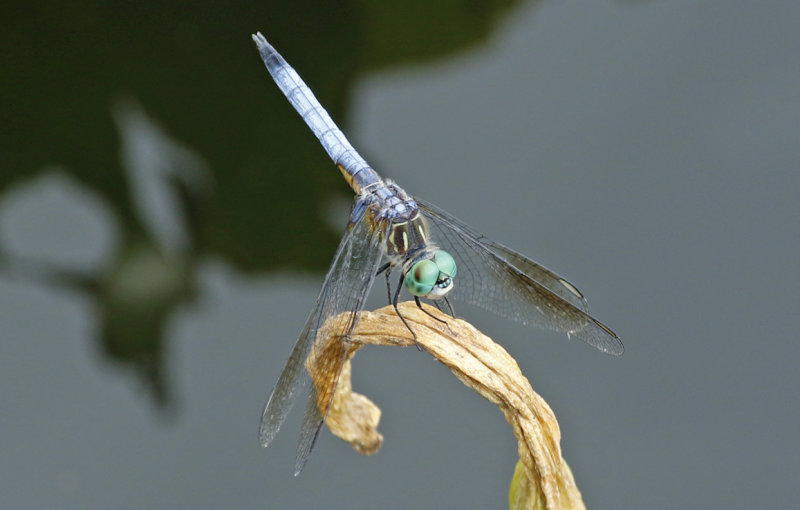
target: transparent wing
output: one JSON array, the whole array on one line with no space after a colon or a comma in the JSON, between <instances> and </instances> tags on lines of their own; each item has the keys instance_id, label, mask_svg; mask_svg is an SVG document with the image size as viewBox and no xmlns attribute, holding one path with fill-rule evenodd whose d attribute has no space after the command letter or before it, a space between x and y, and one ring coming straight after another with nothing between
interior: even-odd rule
<instances>
[{"instance_id":1,"label":"transparent wing","mask_svg":"<svg viewBox=\"0 0 800 510\"><path fill-rule=\"evenodd\" d=\"M522 272L558 296L584 312L588 313L588 304L585 297L572 283L546 268L511 249L499 243L481 237L478 239L491 248L495 252Z\"/></svg>"},{"instance_id":2,"label":"transparent wing","mask_svg":"<svg viewBox=\"0 0 800 510\"><path fill-rule=\"evenodd\" d=\"M504 246L489 240L441 209L415 197L416 202L427 219L433 243L450 252L456 260L458 270L451 296L521 323L564 332L570 337L576 337L604 352L613 355L621 355L624 349L617 335L606 326L589 315L586 300L574 285L539 264Z\"/></svg>"},{"instance_id":3,"label":"transparent wing","mask_svg":"<svg viewBox=\"0 0 800 510\"><path fill-rule=\"evenodd\" d=\"M311 381L304 364L309 355L322 362L317 364L318 369L306 410L303 421L296 459L295 474L299 474L308 458L333 396L344 361L350 338L383 254L379 233L361 215L350 227L340 243L330 269L327 274L319 297L262 413L259 435L262 446L268 446L277 433L291 408L297 395ZM323 324L341 314L339 318L326 326L326 331L341 339L337 353L323 353L321 344L317 343L317 335ZM319 402L324 409L321 413Z\"/></svg>"}]
</instances>

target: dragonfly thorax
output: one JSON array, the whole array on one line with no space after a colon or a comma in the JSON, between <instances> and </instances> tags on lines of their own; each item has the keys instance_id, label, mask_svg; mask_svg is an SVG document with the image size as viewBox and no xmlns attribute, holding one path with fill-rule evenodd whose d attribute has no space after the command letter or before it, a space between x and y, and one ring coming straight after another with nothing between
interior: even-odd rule
<instances>
[{"instance_id":1,"label":"dragonfly thorax","mask_svg":"<svg viewBox=\"0 0 800 510\"><path fill-rule=\"evenodd\" d=\"M380 233L386 255L396 264L405 259L410 255L414 256L425 249L428 241L427 234L427 227L416 203L403 189L391 182L378 181L373 186L364 189L361 195L357 198L351 218L351 223L355 223L360 215L366 212L366 220L377 229Z\"/></svg>"},{"instance_id":2,"label":"dragonfly thorax","mask_svg":"<svg viewBox=\"0 0 800 510\"><path fill-rule=\"evenodd\" d=\"M408 217L401 216L389 219L385 242L387 256L396 260L404 260L410 257L415 257L428 248L427 228L418 210L414 209Z\"/></svg>"},{"instance_id":3,"label":"dragonfly thorax","mask_svg":"<svg viewBox=\"0 0 800 510\"><path fill-rule=\"evenodd\" d=\"M392 265L401 265L406 287L412 295L434 300L442 298L452 290L457 266L451 255L430 243L428 236L428 227L415 201L396 185L389 183L385 190L391 191L391 197L380 197L376 202L381 204L380 213L381 219L386 222L385 241L386 254Z\"/></svg>"}]
</instances>

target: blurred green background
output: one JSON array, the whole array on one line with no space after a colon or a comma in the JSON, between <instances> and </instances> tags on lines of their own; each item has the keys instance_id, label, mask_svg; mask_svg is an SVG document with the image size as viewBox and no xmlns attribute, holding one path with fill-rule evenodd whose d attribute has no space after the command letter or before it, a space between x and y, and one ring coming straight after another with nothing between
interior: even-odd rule
<instances>
[{"instance_id":1,"label":"blurred green background","mask_svg":"<svg viewBox=\"0 0 800 510\"><path fill-rule=\"evenodd\" d=\"M120 231L108 266L81 273L52 261L6 253L5 265L10 270L79 287L97 299L102 349L111 359L137 367L150 386L159 405L167 403L167 391L161 372L164 324L177 305L193 297L195 262L201 257L218 257L245 273L255 274L285 270L324 271L341 234L330 225L346 225L346 216L323 221L324 205L352 194L322 150L313 150L314 139L256 61L250 33L262 29L302 74L334 118L345 126L353 86L364 75L390 67L441 59L481 43L516 2L455 1L438 3L346 2L88 2L32 2L9 8L0 44L2 115L0 194L6 194L26 181L56 169L71 182L100 200ZM160 282L147 295L129 300L126 279L144 257L152 257L140 277ZM158 235L169 223L173 231Z\"/></svg>"}]
</instances>

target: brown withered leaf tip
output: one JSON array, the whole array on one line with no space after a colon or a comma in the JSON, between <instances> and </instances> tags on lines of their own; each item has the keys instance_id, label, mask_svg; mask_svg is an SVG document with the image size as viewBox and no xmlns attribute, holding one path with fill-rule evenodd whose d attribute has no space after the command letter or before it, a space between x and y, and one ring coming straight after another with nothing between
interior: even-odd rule
<instances>
[{"instance_id":1,"label":"brown withered leaf tip","mask_svg":"<svg viewBox=\"0 0 800 510\"><path fill-rule=\"evenodd\" d=\"M447 323L435 320L419 309L413 301L399 304L401 312L416 333L419 346L445 365L466 385L497 405L506 417L517 439L520 460L511 490L511 509L586 509L571 472L561 455L559 426L550 407L533 389L516 362L504 349L466 322L443 314L433 307L426 306L426 310ZM357 452L368 455L378 452L384 437L377 431L381 410L365 396L353 392L351 382L351 358L362 345L414 346L414 339L390 305L373 312L366 311L361 313L326 421L333 434L350 443ZM325 344L311 351L318 352L317 358L310 358L305 362L313 381L324 381L327 374L318 373L315 367L329 367L337 361L328 356L340 356L339 338L327 336L323 326L317 341Z\"/></svg>"}]
</instances>

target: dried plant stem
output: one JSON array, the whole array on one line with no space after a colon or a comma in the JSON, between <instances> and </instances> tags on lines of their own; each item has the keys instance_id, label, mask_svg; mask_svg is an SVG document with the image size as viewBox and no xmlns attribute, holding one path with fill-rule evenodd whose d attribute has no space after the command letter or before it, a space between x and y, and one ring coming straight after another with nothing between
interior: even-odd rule
<instances>
[{"instance_id":1,"label":"dried plant stem","mask_svg":"<svg viewBox=\"0 0 800 510\"><path fill-rule=\"evenodd\" d=\"M444 315L431 306L425 309L447 322L439 322L419 309L413 302L399 304L401 312L416 333L418 345L445 365L465 384L499 407L510 424L517 439L520 459L511 487L510 502L512 509L586 509L571 472L561 456L559 427L551 408L532 388L515 361L505 350L465 321ZM373 454L381 447L383 437L377 430L381 410L366 397L352 391L350 359L362 345L414 346L414 338L397 316L390 305L373 312L362 312L326 421L328 427L334 434L348 442L360 453ZM315 367L326 367L324 357L338 352L339 338L326 337L323 326L318 341L326 344L316 351L318 358L309 358L306 364L314 380Z\"/></svg>"}]
</instances>

